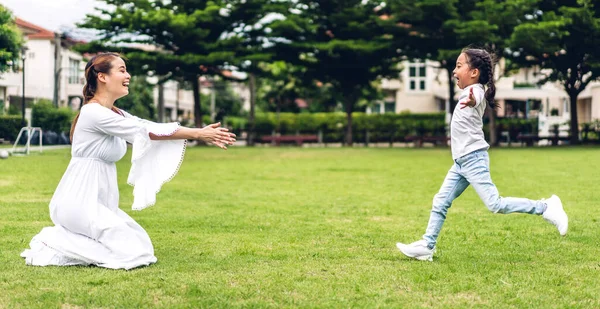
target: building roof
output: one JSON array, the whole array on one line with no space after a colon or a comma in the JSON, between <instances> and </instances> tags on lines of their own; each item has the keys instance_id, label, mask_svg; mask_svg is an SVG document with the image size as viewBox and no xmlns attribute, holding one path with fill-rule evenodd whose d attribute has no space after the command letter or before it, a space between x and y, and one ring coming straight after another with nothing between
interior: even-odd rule
<instances>
[{"instance_id":1,"label":"building roof","mask_svg":"<svg viewBox=\"0 0 600 309\"><path fill-rule=\"evenodd\" d=\"M21 19L17 17L15 20L17 26L24 34L29 39L54 39L55 33L42 27L38 26L34 24Z\"/></svg>"}]
</instances>

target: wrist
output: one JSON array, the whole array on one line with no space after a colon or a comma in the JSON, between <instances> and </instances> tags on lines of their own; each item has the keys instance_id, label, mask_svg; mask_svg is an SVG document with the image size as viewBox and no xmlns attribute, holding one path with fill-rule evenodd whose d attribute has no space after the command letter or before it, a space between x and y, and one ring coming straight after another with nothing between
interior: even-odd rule
<instances>
[{"instance_id":1,"label":"wrist","mask_svg":"<svg viewBox=\"0 0 600 309\"><path fill-rule=\"evenodd\" d=\"M196 129L195 130L194 139L204 141L205 139L205 132L202 128L198 128Z\"/></svg>"}]
</instances>

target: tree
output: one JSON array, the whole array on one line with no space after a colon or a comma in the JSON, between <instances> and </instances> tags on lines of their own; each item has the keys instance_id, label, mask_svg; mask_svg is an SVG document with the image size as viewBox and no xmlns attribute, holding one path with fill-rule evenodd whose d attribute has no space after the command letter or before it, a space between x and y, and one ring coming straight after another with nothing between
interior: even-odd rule
<instances>
[{"instance_id":1,"label":"tree","mask_svg":"<svg viewBox=\"0 0 600 309\"><path fill-rule=\"evenodd\" d=\"M269 110L274 109L278 115L283 109L287 111L297 111L294 107L294 101L302 96L303 88L301 76L302 72L302 68L291 65L282 61L275 61L271 63L265 63L261 66L266 73L260 84L258 92L261 100L268 103L265 107Z\"/></svg>"},{"instance_id":2,"label":"tree","mask_svg":"<svg viewBox=\"0 0 600 309\"><path fill-rule=\"evenodd\" d=\"M345 144L352 145L352 113L355 109L365 90L373 87L372 82L382 77L397 76L398 53L391 43L402 40L406 30L400 27L392 27L393 23L380 14L380 2L361 0L348 0L316 1L300 0L287 2L290 7L284 19L273 23L273 36L282 38L276 46L276 58L306 68L304 78L308 81L318 82L332 87L342 98L347 121L345 135Z\"/></svg>"},{"instance_id":3,"label":"tree","mask_svg":"<svg viewBox=\"0 0 600 309\"><path fill-rule=\"evenodd\" d=\"M111 11L98 8L100 15L88 15L82 27L100 30L100 36L97 41L79 49L104 50L108 47L122 49L137 74L149 73L164 77L180 77L192 84L194 96L194 117L197 128L202 125L199 78L203 75L222 75L224 65L235 63L235 54L241 43L241 38L231 34L237 12L244 7L231 5L231 1L221 0L207 1L189 0L154 1L148 0L103 0L107 3L114 6Z\"/></svg>"},{"instance_id":4,"label":"tree","mask_svg":"<svg viewBox=\"0 0 600 309\"><path fill-rule=\"evenodd\" d=\"M215 121L223 121L225 116L239 116L241 112L243 103L241 98L234 92L229 81L221 79L212 80L211 94L206 95L202 94L202 97L206 100L213 100L212 96L214 95L215 115ZM210 106L204 104L203 109L203 113L211 114Z\"/></svg>"},{"instance_id":5,"label":"tree","mask_svg":"<svg viewBox=\"0 0 600 309\"><path fill-rule=\"evenodd\" d=\"M477 45L483 47L492 47L503 40L497 35L498 26L484 19L482 15L485 5L476 0L398 0L392 1L388 10L393 20L410 30L410 34L405 45L404 51L409 58L423 60L427 59L439 62L441 69L445 70L448 80L450 112L452 114L457 103L454 99L455 93L455 84L453 76L456 61L462 49L470 45Z\"/></svg>"},{"instance_id":6,"label":"tree","mask_svg":"<svg viewBox=\"0 0 600 309\"><path fill-rule=\"evenodd\" d=\"M526 15L531 9L527 2L528 0L523 1L519 0L505 0L501 1L493 0L484 0L477 3L477 7L481 10L479 12L475 11L474 16L476 19L485 20L489 23L496 26L494 41L489 42L491 48L497 60L504 58L504 62L498 62L496 69L500 71L495 75L496 81L520 68L519 64L507 57L507 49L510 44L510 38L516 26L520 24ZM496 109L488 109L490 140L490 144L494 146L498 145L499 141L496 128Z\"/></svg>"},{"instance_id":7,"label":"tree","mask_svg":"<svg viewBox=\"0 0 600 309\"><path fill-rule=\"evenodd\" d=\"M300 112L299 108L296 103L296 99L303 99L308 105L308 111L313 112L331 112L335 111L341 101L341 96L336 96L331 85L304 79L305 68L281 61L275 61L271 63L263 63L261 67L269 75L264 75L259 84L258 93L257 93L259 104L263 110L267 111L284 112Z\"/></svg>"},{"instance_id":8,"label":"tree","mask_svg":"<svg viewBox=\"0 0 600 309\"><path fill-rule=\"evenodd\" d=\"M11 64L15 62L20 54L23 41L20 31L16 27L11 12L0 4L0 73L8 70Z\"/></svg>"},{"instance_id":9,"label":"tree","mask_svg":"<svg viewBox=\"0 0 600 309\"><path fill-rule=\"evenodd\" d=\"M117 106L134 115L143 119L154 120L156 119L156 110L153 101L153 88L154 86L147 81L145 76L136 76L131 78L129 89L129 95L126 96L117 100L116 104Z\"/></svg>"},{"instance_id":10,"label":"tree","mask_svg":"<svg viewBox=\"0 0 600 309\"><path fill-rule=\"evenodd\" d=\"M248 125L247 146L253 146L255 137L255 115L257 92L257 88L261 78L269 74L264 71L262 64L270 62L274 54L270 25L275 19L275 14L285 12L286 5L280 1L266 0L256 0L252 1L242 0L229 0L229 8L236 7L232 12L231 17L233 22L232 27L232 33L241 39L241 43L236 53L236 59L234 64L248 74L247 82L250 93L250 110L248 116Z\"/></svg>"},{"instance_id":11,"label":"tree","mask_svg":"<svg viewBox=\"0 0 600 309\"><path fill-rule=\"evenodd\" d=\"M600 55L598 51L600 44L600 5L596 4L590 0L569 0L565 1L533 0L533 8L525 21L515 29L511 39L511 47L513 59L524 65L539 66L542 77L540 84L550 81L557 81L561 83L570 98L570 142L576 145L579 141L579 132L577 108L577 98L589 83L600 77Z\"/></svg>"}]
</instances>

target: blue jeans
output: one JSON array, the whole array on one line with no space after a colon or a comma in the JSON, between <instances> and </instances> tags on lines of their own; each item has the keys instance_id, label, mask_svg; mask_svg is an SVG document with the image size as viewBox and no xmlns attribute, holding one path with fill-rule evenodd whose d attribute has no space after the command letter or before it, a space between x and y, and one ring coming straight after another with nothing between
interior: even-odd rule
<instances>
[{"instance_id":1,"label":"blue jeans","mask_svg":"<svg viewBox=\"0 0 600 309\"><path fill-rule=\"evenodd\" d=\"M437 238L445 220L447 212L454 200L462 194L467 187L471 184L481 199L490 211L503 214L514 213L524 213L540 215L545 211L546 203L523 198L505 197L501 197L496 187L492 181L489 168L489 156L486 150L478 150L457 159L448 172L439 192L435 195L428 225L423 238L427 241L429 248L435 247Z\"/></svg>"}]
</instances>

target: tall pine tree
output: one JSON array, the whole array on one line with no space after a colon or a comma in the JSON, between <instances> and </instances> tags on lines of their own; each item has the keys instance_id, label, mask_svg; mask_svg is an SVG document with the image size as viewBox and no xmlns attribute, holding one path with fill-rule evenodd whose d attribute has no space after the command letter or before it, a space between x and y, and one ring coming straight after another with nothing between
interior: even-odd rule
<instances>
[{"instance_id":1,"label":"tall pine tree","mask_svg":"<svg viewBox=\"0 0 600 309\"><path fill-rule=\"evenodd\" d=\"M134 73L149 73L164 77L181 77L192 85L194 94L194 111L195 125L199 128L202 124L199 77L203 75L220 75L226 66L235 62L236 53L242 43L242 37L231 34L238 18L238 10L245 10L245 6L231 4L231 1L223 0L204 1L198 0L180 0L162 1L140 0L103 0L113 6L109 9L99 9L99 15L89 15L81 26L100 30L100 36L97 41L81 48L93 51L119 48L123 52L134 69Z\"/></svg>"},{"instance_id":2,"label":"tall pine tree","mask_svg":"<svg viewBox=\"0 0 600 309\"><path fill-rule=\"evenodd\" d=\"M579 131L577 105L578 96L590 83L600 77L600 12L600 4L591 0L569 0L563 1L541 0L532 0L530 13L521 25L517 26L511 38L511 47L513 60L523 65L534 65L539 67L544 76L540 82L557 81L561 83L570 98L570 142L576 145L579 141Z\"/></svg>"},{"instance_id":3,"label":"tall pine tree","mask_svg":"<svg viewBox=\"0 0 600 309\"><path fill-rule=\"evenodd\" d=\"M305 79L317 81L331 86L334 91L340 94L347 119L345 135L345 145L352 145L352 114L364 93L372 93L368 90L373 87L373 81L383 77L396 77L399 54L392 44L402 41L406 32L404 28L393 26L393 22L382 16L380 2L363 0L345 0L315 1L301 0L286 2L290 6L284 19L273 24L274 36L281 38L276 48L277 58L298 66L306 67Z\"/></svg>"}]
</instances>

